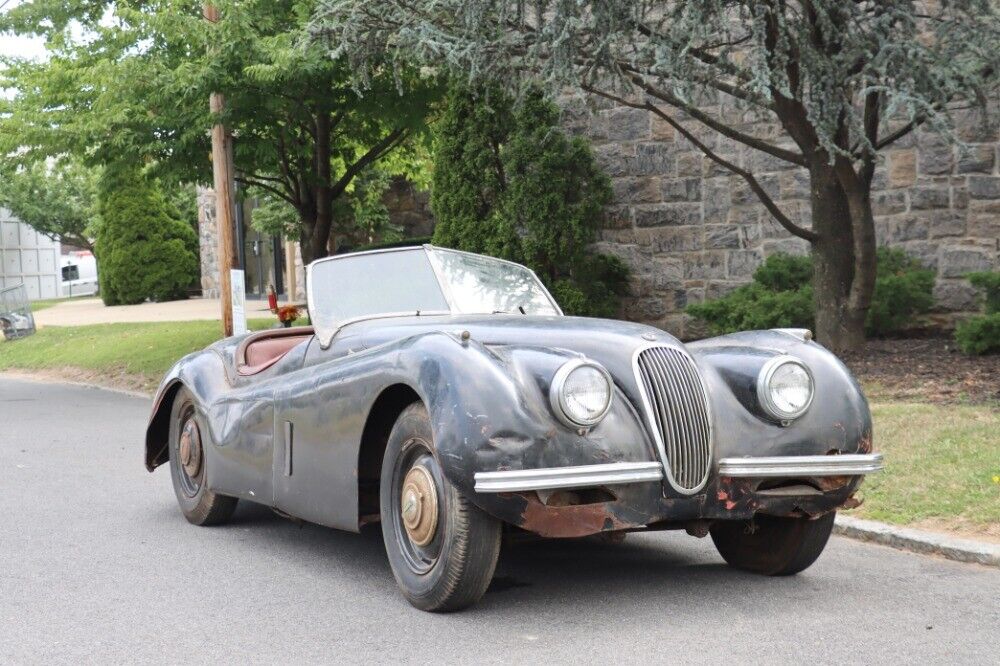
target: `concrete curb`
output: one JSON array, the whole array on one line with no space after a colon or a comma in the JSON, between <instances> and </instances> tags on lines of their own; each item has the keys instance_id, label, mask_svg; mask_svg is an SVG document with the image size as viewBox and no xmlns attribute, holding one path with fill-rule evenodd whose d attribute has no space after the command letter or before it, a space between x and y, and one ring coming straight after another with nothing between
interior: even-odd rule
<instances>
[{"instance_id":1,"label":"concrete curb","mask_svg":"<svg viewBox=\"0 0 1000 666\"><path fill-rule=\"evenodd\" d=\"M109 392L137 398L150 399L155 398L154 393L149 393L88 382L62 378L55 374L50 375L42 374L36 374L26 371L11 370L0 372L0 380L6 377L11 379L38 383L59 384Z\"/></svg>"},{"instance_id":2,"label":"concrete curb","mask_svg":"<svg viewBox=\"0 0 1000 666\"><path fill-rule=\"evenodd\" d=\"M910 528L894 526L875 521L860 519L837 515L833 533L855 539L883 545L924 555L935 555L960 562L973 563L1000 568L1000 545L993 544Z\"/></svg>"}]
</instances>

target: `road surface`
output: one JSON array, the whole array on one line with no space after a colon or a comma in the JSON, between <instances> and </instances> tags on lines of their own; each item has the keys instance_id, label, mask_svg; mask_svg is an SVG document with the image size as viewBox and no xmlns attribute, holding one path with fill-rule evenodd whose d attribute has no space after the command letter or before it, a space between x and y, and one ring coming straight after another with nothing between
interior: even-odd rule
<instances>
[{"instance_id":1,"label":"road surface","mask_svg":"<svg viewBox=\"0 0 1000 666\"><path fill-rule=\"evenodd\" d=\"M1000 663L1000 570L924 557L834 537L820 561L800 576L770 580L725 568L710 542L675 533L633 535L622 545L553 541L504 551L493 587L477 607L454 615L430 615L411 608L398 593L387 564L378 530L360 536L291 522L255 505L242 504L232 524L214 529L190 526L177 510L167 469L149 475L142 466L142 438L150 401L95 389L0 378L0 663L527 663L660 663L683 664L806 663Z\"/></svg>"}]
</instances>

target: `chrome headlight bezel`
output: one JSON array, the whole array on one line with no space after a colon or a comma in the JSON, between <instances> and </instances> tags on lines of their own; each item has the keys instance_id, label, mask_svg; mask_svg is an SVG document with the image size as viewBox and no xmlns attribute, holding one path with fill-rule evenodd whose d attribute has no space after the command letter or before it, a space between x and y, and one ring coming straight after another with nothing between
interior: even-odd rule
<instances>
[{"instance_id":1,"label":"chrome headlight bezel","mask_svg":"<svg viewBox=\"0 0 1000 666\"><path fill-rule=\"evenodd\" d=\"M802 416L809 408L815 397L815 383L813 375L808 366L802 361L796 357L788 355L779 355L766 362L759 372L756 388L758 403L767 416L780 422L789 422ZM770 383L776 371L786 364L796 365L804 371L809 381L809 397L801 408L793 412L785 412L778 408L773 399Z\"/></svg>"},{"instance_id":2,"label":"chrome headlight bezel","mask_svg":"<svg viewBox=\"0 0 1000 666\"><path fill-rule=\"evenodd\" d=\"M565 425L573 429L584 428L590 428L598 424L609 413L613 400L614 384L610 374L604 367L595 362L583 359L574 359L564 363L555 373L551 382L549 390L550 403L554 414ZM587 419L579 419L572 416L566 405L566 398L564 390L566 382L573 372L584 367L589 367L597 370L604 378L607 383L608 396L603 410L593 418Z\"/></svg>"}]
</instances>

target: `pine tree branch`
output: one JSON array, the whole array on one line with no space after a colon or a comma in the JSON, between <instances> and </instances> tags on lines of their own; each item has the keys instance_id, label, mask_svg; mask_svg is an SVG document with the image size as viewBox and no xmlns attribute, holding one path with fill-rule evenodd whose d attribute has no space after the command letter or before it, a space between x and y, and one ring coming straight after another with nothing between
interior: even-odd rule
<instances>
[{"instance_id":1,"label":"pine tree branch","mask_svg":"<svg viewBox=\"0 0 1000 666\"><path fill-rule=\"evenodd\" d=\"M755 149L796 165L806 167L807 163L805 156L800 153L773 145L759 138L740 131L716 119L692 105L667 92L658 89L637 76L629 76L630 80L650 95L674 107L683 111L696 120L717 132L729 138Z\"/></svg>"},{"instance_id":2,"label":"pine tree branch","mask_svg":"<svg viewBox=\"0 0 1000 666\"><path fill-rule=\"evenodd\" d=\"M651 112L664 120L709 158L745 180L750 188L779 224L790 233L813 243L819 240L819 235L812 231L801 227L792 222L777 205L751 173L717 154L713 151L676 120L657 106L648 102L640 103L631 102L621 97L584 85L585 90L592 93L633 108L643 109Z\"/></svg>"}]
</instances>

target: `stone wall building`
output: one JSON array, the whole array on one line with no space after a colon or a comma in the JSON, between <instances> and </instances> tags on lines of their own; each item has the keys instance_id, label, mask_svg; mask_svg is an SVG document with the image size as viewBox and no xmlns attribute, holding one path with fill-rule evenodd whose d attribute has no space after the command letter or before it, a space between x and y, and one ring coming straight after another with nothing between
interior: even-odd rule
<instances>
[{"instance_id":1,"label":"stone wall building","mask_svg":"<svg viewBox=\"0 0 1000 666\"><path fill-rule=\"evenodd\" d=\"M631 292L622 305L622 318L650 323L686 339L703 334L698 323L682 312L688 304L718 297L747 282L765 257L776 252L807 253L809 244L792 236L773 220L742 179L714 163L667 124L647 111L583 100L563 103L565 128L588 139L598 160L613 181L614 200L608 209L598 248L621 257L632 269ZM942 325L977 307L977 292L962 278L967 272L1000 269L1000 126L984 126L977 116L959 116L958 134L967 146L963 150L930 133L912 133L884 151L875 175L873 198L879 244L900 247L936 272L934 318ZM809 184L805 170L730 140L689 120L686 125L715 151L752 172L790 218L805 227L810 227ZM385 198L392 223L402 226L406 237L430 236L434 227L426 193L415 190L412 184L395 179ZM202 285L206 295L218 294L214 202L211 190L200 192ZM752 126L752 134L777 142L784 137L779 126L761 123Z\"/></svg>"},{"instance_id":2,"label":"stone wall building","mask_svg":"<svg viewBox=\"0 0 1000 666\"><path fill-rule=\"evenodd\" d=\"M570 131L589 138L596 156L612 180L615 194L598 247L625 260L633 270L632 293L623 305L624 318L651 323L684 338L701 334L696 322L682 312L687 304L717 297L746 282L765 257L776 252L806 253L809 244L790 235L772 219L743 180L711 161L669 125L645 110L609 105L590 106L580 101L565 104L565 125ZM976 307L976 293L961 276L971 271L1000 269L1000 126L984 126L978 117L960 116L958 134L968 147L964 151L929 133L912 133L886 150L875 174L873 199L879 243L900 247L936 271L936 311L942 321ZM804 227L810 227L809 184L805 170L725 138L691 120L684 124L718 153L750 170L791 219ZM777 142L784 136L778 126L760 123L753 126L753 134Z\"/></svg>"}]
</instances>

